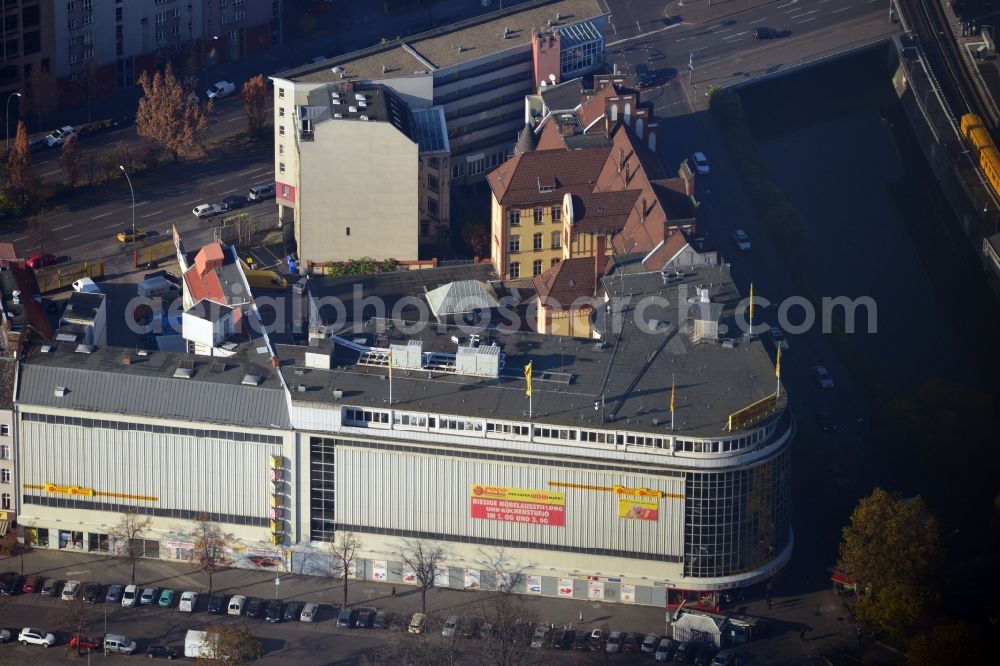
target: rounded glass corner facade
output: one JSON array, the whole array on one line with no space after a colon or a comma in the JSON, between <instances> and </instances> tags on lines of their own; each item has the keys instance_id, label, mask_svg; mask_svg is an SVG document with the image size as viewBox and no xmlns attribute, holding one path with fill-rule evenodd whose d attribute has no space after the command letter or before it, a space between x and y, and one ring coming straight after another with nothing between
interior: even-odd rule
<instances>
[{"instance_id":1,"label":"rounded glass corner facade","mask_svg":"<svg viewBox=\"0 0 1000 666\"><path fill-rule=\"evenodd\" d=\"M790 448L787 441L774 455L753 466L722 471L687 471L685 499L684 576L691 579L731 578L746 574L749 578L780 556L790 543L791 533L789 509L790 487ZM730 586L737 587L742 583L735 579Z\"/></svg>"}]
</instances>

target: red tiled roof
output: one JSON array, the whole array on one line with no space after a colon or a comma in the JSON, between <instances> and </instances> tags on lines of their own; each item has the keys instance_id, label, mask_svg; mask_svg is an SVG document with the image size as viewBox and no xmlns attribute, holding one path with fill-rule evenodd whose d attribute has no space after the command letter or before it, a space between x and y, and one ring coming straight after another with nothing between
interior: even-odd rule
<instances>
[{"instance_id":1,"label":"red tiled roof","mask_svg":"<svg viewBox=\"0 0 1000 666\"><path fill-rule=\"evenodd\" d=\"M656 271L660 270L684 248L689 244L683 233L679 231L672 234L644 259L643 266L647 271Z\"/></svg>"},{"instance_id":2,"label":"red tiled roof","mask_svg":"<svg viewBox=\"0 0 1000 666\"><path fill-rule=\"evenodd\" d=\"M492 172L488 178L491 187L500 204L528 205L536 203L560 202L565 193L584 194L592 192L608 154L608 148L593 148L574 151L546 150L520 154L509 160ZM547 191L540 190L552 187Z\"/></svg>"},{"instance_id":3,"label":"red tiled roof","mask_svg":"<svg viewBox=\"0 0 1000 666\"><path fill-rule=\"evenodd\" d=\"M625 225L640 194L639 190L628 190L615 192L602 192L572 196L573 214L573 224L572 228L573 232L591 233L599 231L610 232L620 231Z\"/></svg>"},{"instance_id":4,"label":"red tiled roof","mask_svg":"<svg viewBox=\"0 0 1000 666\"><path fill-rule=\"evenodd\" d=\"M590 99L583 103L577 114L583 127L586 128L605 113L605 103L608 98L618 95L618 93L613 86L609 86L597 92ZM603 124L600 124L600 130L596 128L589 130L591 131L603 131Z\"/></svg>"},{"instance_id":5,"label":"red tiled roof","mask_svg":"<svg viewBox=\"0 0 1000 666\"><path fill-rule=\"evenodd\" d=\"M596 290L595 260L591 257L565 259L534 278L535 289L544 304L553 301L564 307L568 307L580 298L588 298L593 296Z\"/></svg>"}]
</instances>

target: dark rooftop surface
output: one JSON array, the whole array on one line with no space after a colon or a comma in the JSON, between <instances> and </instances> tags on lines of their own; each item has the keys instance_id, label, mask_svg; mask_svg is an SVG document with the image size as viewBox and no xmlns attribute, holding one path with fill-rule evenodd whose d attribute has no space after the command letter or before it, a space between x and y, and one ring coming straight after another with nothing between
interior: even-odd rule
<instances>
[{"instance_id":1,"label":"dark rooftop surface","mask_svg":"<svg viewBox=\"0 0 1000 666\"><path fill-rule=\"evenodd\" d=\"M62 319L75 322L86 321L93 321L98 310L106 299L106 295L102 293L82 292L73 291L70 295L62 314Z\"/></svg>"},{"instance_id":2,"label":"dark rooftop surface","mask_svg":"<svg viewBox=\"0 0 1000 666\"><path fill-rule=\"evenodd\" d=\"M308 296L319 304L319 321L311 321L311 325L346 321L351 322L374 316L383 317L395 316L408 320L419 320L421 307L415 304L420 301L426 306L425 293L447 284L469 280L488 282L497 280L497 275L491 262L417 270L407 270L360 276L324 277L311 276L307 284ZM344 307L342 316L337 310L340 306ZM497 289L497 296L503 295ZM423 312L429 313L429 306Z\"/></svg>"},{"instance_id":3,"label":"dark rooftop surface","mask_svg":"<svg viewBox=\"0 0 1000 666\"><path fill-rule=\"evenodd\" d=\"M397 40L276 74L276 78L307 82L329 82L343 79L364 80L393 78L431 72L485 57L530 43L532 29L544 27L552 20L554 28L590 19L605 14L597 0L539 0L468 19L402 40ZM581 32L574 31L571 40ZM335 66L342 71L333 72Z\"/></svg>"},{"instance_id":4,"label":"dark rooftop surface","mask_svg":"<svg viewBox=\"0 0 1000 666\"><path fill-rule=\"evenodd\" d=\"M582 78L577 78L554 85L547 85L540 90L541 96L546 106L550 112L573 110L581 104L582 86Z\"/></svg>"},{"instance_id":5,"label":"dark rooftop surface","mask_svg":"<svg viewBox=\"0 0 1000 666\"><path fill-rule=\"evenodd\" d=\"M24 354L20 386L20 401L27 405L58 407L131 416L145 416L230 424L250 427L289 426L281 380L270 362L270 355L263 340L246 343L233 357L211 357L154 351L141 355L134 349L115 347L96 347L85 353L72 343L35 344ZM243 385L247 374L260 380L256 385ZM64 396L56 396L56 387L65 387ZM122 360L127 356L131 361L127 364Z\"/></svg>"},{"instance_id":6,"label":"dark rooftop surface","mask_svg":"<svg viewBox=\"0 0 1000 666\"><path fill-rule=\"evenodd\" d=\"M469 329L433 324L405 336L397 323L371 319L337 333L346 343L333 346L332 369L303 368L305 347L278 346L277 352L288 383L305 387L291 393L294 402L388 407L387 368L357 364L361 356L355 345L384 348L420 339L424 352L456 353L455 335L466 346L472 331L478 331L480 347L495 341L504 357L500 376L494 379L427 370L394 370L393 407L397 409L523 421L527 415L523 367L530 360L534 367L533 404L536 423L612 428L666 434L671 377L676 378L676 433L706 436L722 434L729 415L775 392L774 363L758 339L745 341L734 333L732 349L714 341L693 342L689 330L689 299L694 299L698 287L708 288L712 301L722 304L722 323L732 325L733 310L741 297L724 268L697 266L669 279L660 273L620 274L604 279L610 293L630 297L619 313L623 325L602 344L597 340L525 333L506 333L486 328ZM667 307L656 303L644 309L642 322L634 321L642 296L655 296L667 300ZM604 397L604 415L593 406ZM342 400L335 400L333 390L342 390Z\"/></svg>"}]
</instances>

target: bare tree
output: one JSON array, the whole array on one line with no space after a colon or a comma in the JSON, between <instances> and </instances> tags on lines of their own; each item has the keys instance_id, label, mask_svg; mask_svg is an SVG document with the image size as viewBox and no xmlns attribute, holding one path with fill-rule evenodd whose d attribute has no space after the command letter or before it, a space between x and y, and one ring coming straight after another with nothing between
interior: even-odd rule
<instances>
[{"instance_id":1,"label":"bare tree","mask_svg":"<svg viewBox=\"0 0 1000 666\"><path fill-rule=\"evenodd\" d=\"M75 137L70 137L64 142L60 159L61 165L65 173L66 181L71 187L76 185L80 180L82 173L82 168L80 152L78 141Z\"/></svg>"},{"instance_id":2,"label":"bare tree","mask_svg":"<svg viewBox=\"0 0 1000 666\"><path fill-rule=\"evenodd\" d=\"M421 593L421 612L426 612L426 594L428 589L434 586L435 573L439 566L446 557L446 552L442 545L418 539L405 541L399 555L404 565L413 571Z\"/></svg>"},{"instance_id":3,"label":"bare tree","mask_svg":"<svg viewBox=\"0 0 1000 666\"><path fill-rule=\"evenodd\" d=\"M76 651L78 655L83 654L83 650L81 646L82 638L86 635L84 631L90 621L93 609L93 605L83 600L83 591L81 588L77 594L67 605L63 606L63 620L77 638Z\"/></svg>"},{"instance_id":4,"label":"bare tree","mask_svg":"<svg viewBox=\"0 0 1000 666\"><path fill-rule=\"evenodd\" d=\"M224 532L218 524L210 521L207 513L202 513L198 516L194 532L194 543L189 560L196 565L200 571L208 575L208 592L210 596L213 591L213 574L227 567L231 563L227 551L228 544L233 540L233 535Z\"/></svg>"},{"instance_id":5,"label":"bare tree","mask_svg":"<svg viewBox=\"0 0 1000 666\"><path fill-rule=\"evenodd\" d=\"M348 585L349 575L356 562L358 552L362 547L361 538L349 531L343 531L338 533L334 541L329 544L330 551L333 556L333 565L335 575L342 578L343 586L343 608L348 606Z\"/></svg>"},{"instance_id":6,"label":"bare tree","mask_svg":"<svg viewBox=\"0 0 1000 666\"><path fill-rule=\"evenodd\" d=\"M118 521L110 530L110 535L113 539L115 544L115 556L124 559L128 559L131 563L131 572L130 583L134 585L137 560L144 555L144 535L150 528L152 524L152 518L138 513L137 509L131 508L121 515Z\"/></svg>"},{"instance_id":7,"label":"bare tree","mask_svg":"<svg viewBox=\"0 0 1000 666\"><path fill-rule=\"evenodd\" d=\"M23 121L19 121L17 126L16 137L12 148L8 156L8 181L6 188L22 205L26 203L37 183L36 176L32 164L28 134L27 129Z\"/></svg>"},{"instance_id":8,"label":"bare tree","mask_svg":"<svg viewBox=\"0 0 1000 666\"><path fill-rule=\"evenodd\" d=\"M249 138L253 140L259 136L266 120L267 101L269 96L267 83L261 73L246 81L241 92L242 105L247 117Z\"/></svg>"},{"instance_id":9,"label":"bare tree","mask_svg":"<svg viewBox=\"0 0 1000 666\"><path fill-rule=\"evenodd\" d=\"M52 236L50 222L44 211L40 211L39 214L29 219L27 223L29 239L38 247L39 253L45 254L45 248Z\"/></svg>"},{"instance_id":10,"label":"bare tree","mask_svg":"<svg viewBox=\"0 0 1000 666\"><path fill-rule=\"evenodd\" d=\"M263 645L260 639L253 636L249 627L245 625L225 625L221 624L213 626L207 630L208 638L211 644L209 652L212 657L199 657L195 663L200 664L228 663L241 664L256 660L263 656Z\"/></svg>"},{"instance_id":11,"label":"bare tree","mask_svg":"<svg viewBox=\"0 0 1000 666\"><path fill-rule=\"evenodd\" d=\"M524 598L518 595L507 592L499 592L483 599L482 604L483 615L490 627L484 634L477 653L478 663L484 666L534 666L542 662L535 652L531 650L530 643L533 627L537 619L536 613L526 606Z\"/></svg>"},{"instance_id":12,"label":"bare tree","mask_svg":"<svg viewBox=\"0 0 1000 666\"><path fill-rule=\"evenodd\" d=\"M512 558L503 547L494 547L487 549L480 549L481 558L479 562L485 570L490 571L495 580L494 589L499 593L509 594L526 580L527 567Z\"/></svg>"},{"instance_id":13,"label":"bare tree","mask_svg":"<svg viewBox=\"0 0 1000 666\"><path fill-rule=\"evenodd\" d=\"M194 84L192 80L182 82L174 75L172 66L168 64L163 72L156 72L152 78L144 71L138 81L143 90L143 96L139 101L136 116L136 129L138 134L157 143L169 152L175 161L180 157L198 157L204 154L202 139L208 127L208 117L215 106L210 99L203 108L193 93Z\"/></svg>"}]
</instances>

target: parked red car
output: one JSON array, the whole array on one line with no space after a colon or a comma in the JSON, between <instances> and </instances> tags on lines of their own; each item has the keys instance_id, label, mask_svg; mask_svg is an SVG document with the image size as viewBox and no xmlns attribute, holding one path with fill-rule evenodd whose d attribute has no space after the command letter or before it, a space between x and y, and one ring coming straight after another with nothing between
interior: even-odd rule
<instances>
[{"instance_id":1,"label":"parked red car","mask_svg":"<svg viewBox=\"0 0 1000 666\"><path fill-rule=\"evenodd\" d=\"M39 589L41 581L38 576L29 576L25 581L21 591L26 594L33 593L37 593Z\"/></svg>"},{"instance_id":2,"label":"parked red car","mask_svg":"<svg viewBox=\"0 0 1000 666\"><path fill-rule=\"evenodd\" d=\"M43 267L53 265L57 263L58 259L55 255L49 254L35 253L27 259L26 263L29 268L36 270Z\"/></svg>"},{"instance_id":3,"label":"parked red car","mask_svg":"<svg viewBox=\"0 0 1000 666\"><path fill-rule=\"evenodd\" d=\"M88 652L94 650L100 649L102 645L102 641L99 639L93 639L84 634L74 634L69 643L70 648Z\"/></svg>"}]
</instances>

